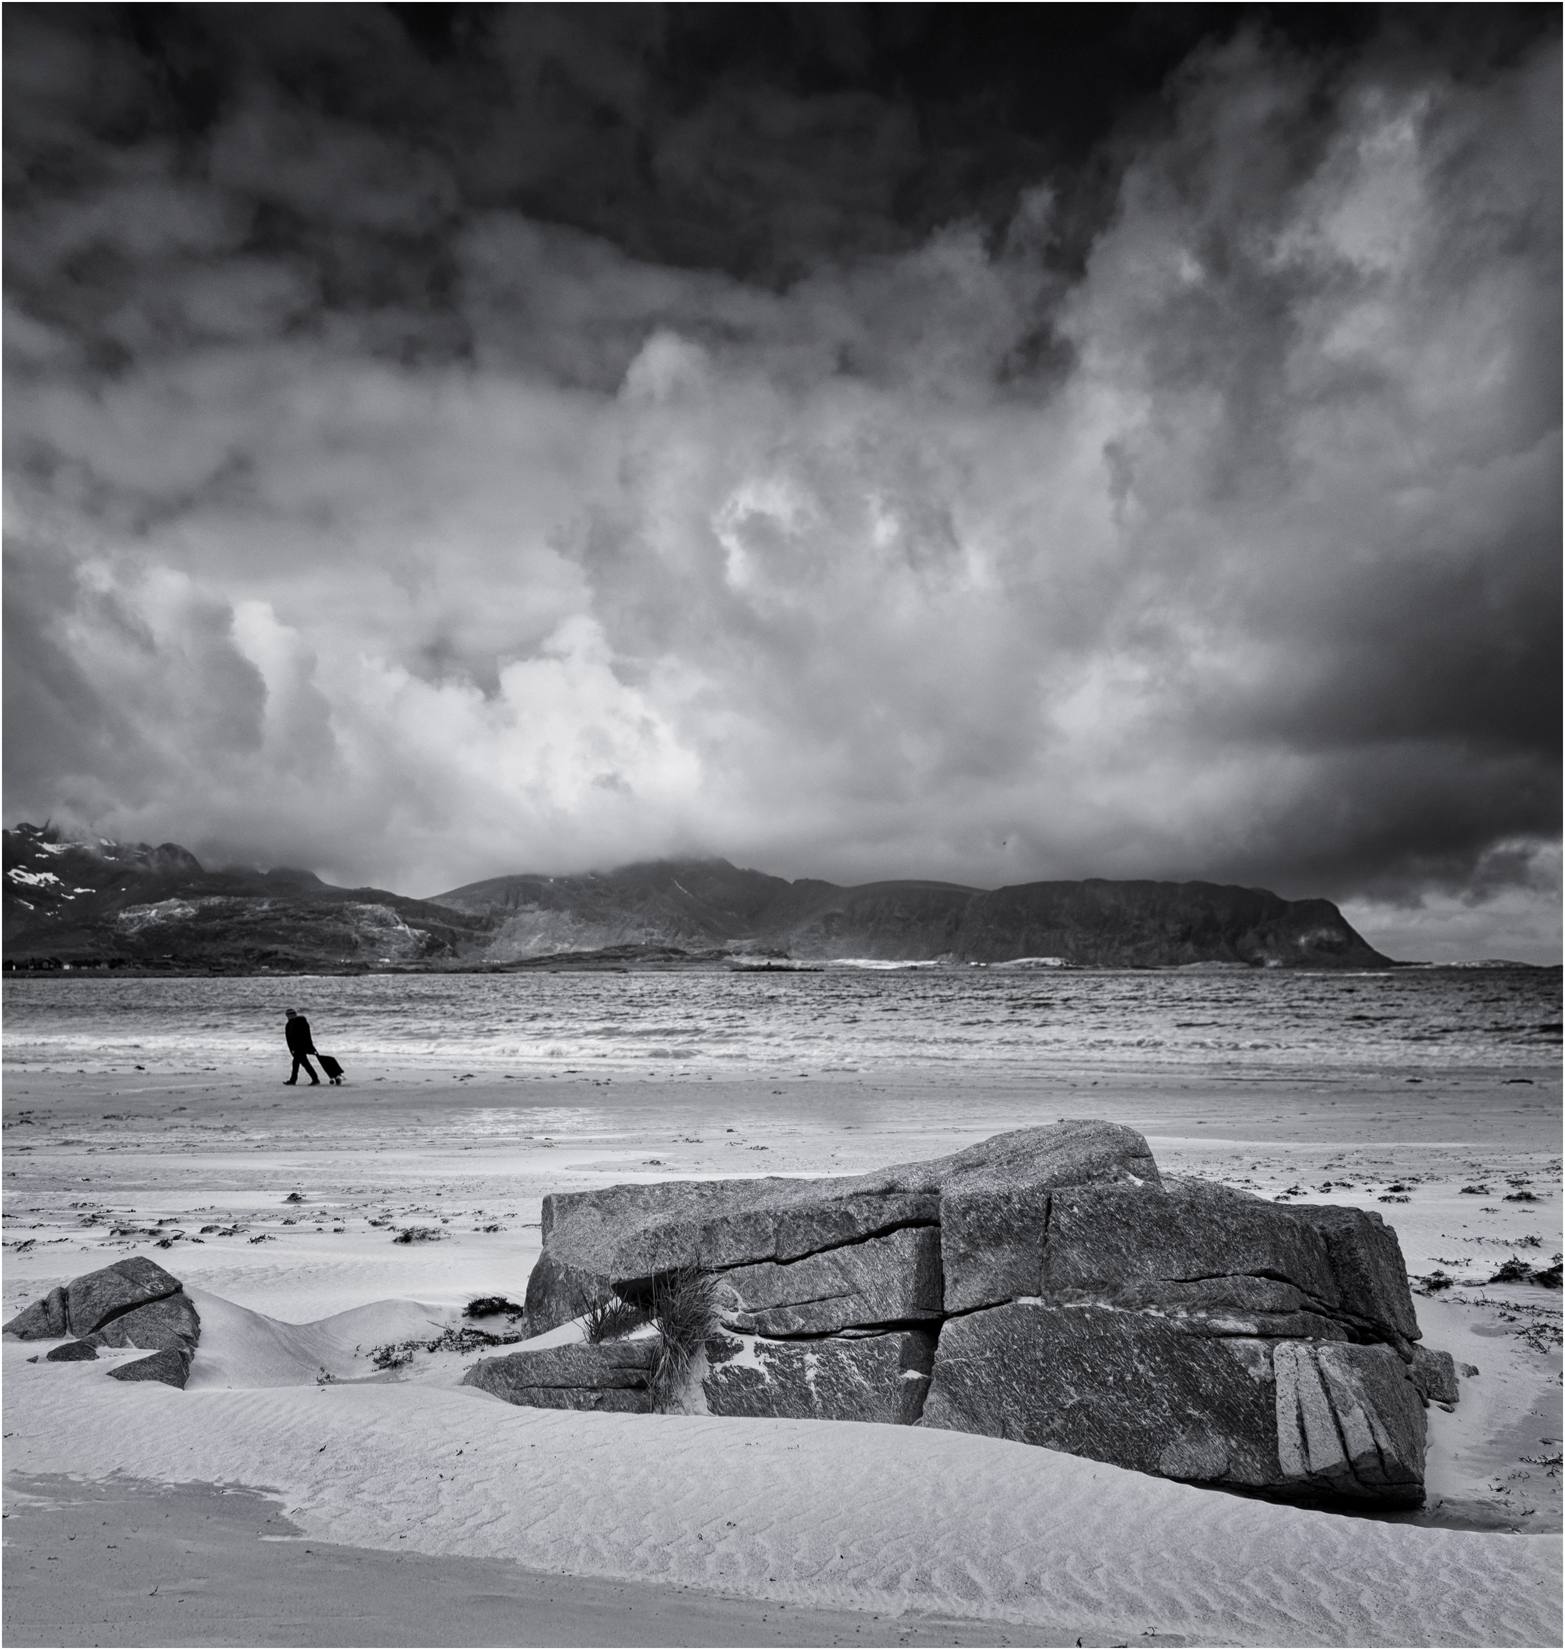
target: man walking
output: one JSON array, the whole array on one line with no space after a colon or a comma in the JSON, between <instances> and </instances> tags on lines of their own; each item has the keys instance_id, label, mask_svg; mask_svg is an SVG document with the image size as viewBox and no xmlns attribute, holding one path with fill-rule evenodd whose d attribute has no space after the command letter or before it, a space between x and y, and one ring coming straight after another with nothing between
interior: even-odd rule
<instances>
[{"instance_id":1,"label":"man walking","mask_svg":"<svg viewBox=\"0 0 1565 1650\"><path fill-rule=\"evenodd\" d=\"M290 1085L297 1083L298 1074L301 1064L309 1076L312 1085L319 1085L319 1078L308 1057L316 1053L308 1021L290 1007L286 1012L285 1035L293 1060L291 1075L285 1082Z\"/></svg>"}]
</instances>

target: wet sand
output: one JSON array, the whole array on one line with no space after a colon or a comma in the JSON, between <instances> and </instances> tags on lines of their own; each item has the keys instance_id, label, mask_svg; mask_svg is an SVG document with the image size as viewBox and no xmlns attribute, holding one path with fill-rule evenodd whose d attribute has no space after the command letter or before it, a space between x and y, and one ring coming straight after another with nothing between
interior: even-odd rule
<instances>
[{"instance_id":1,"label":"wet sand","mask_svg":"<svg viewBox=\"0 0 1565 1650\"><path fill-rule=\"evenodd\" d=\"M1063 1630L1049 1635L948 1620L805 1608L665 1586L536 1572L501 1560L378 1551L311 1539L283 1516L281 1503L254 1492L203 1485L163 1486L133 1481L81 1484L59 1479L24 1478L8 1485L3 1632L13 1646L460 1646L1075 1645L1081 1635Z\"/></svg>"}]
</instances>

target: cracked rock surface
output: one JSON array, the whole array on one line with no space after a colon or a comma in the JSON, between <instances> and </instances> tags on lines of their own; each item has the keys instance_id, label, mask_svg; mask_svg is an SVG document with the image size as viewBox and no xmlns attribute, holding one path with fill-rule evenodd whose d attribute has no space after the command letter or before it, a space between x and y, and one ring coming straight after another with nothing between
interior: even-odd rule
<instances>
[{"instance_id":1,"label":"cracked rock surface","mask_svg":"<svg viewBox=\"0 0 1565 1650\"><path fill-rule=\"evenodd\" d=\"M700 1386L709 1414L913 1424L923 1408L935 1351L935 1335L926 1329L875 1335L797 1340L777 1340L720 1333L706 1343L708 1367Z\"/></svg>"},{"instance_id":2,"label":"cracked rock surface","mask_svg":"<svg viewBox=\"0 0 1565 1650\"><path fill-rule=\"evenodd\" d=\"M728 1329L774 1337L809 1335L943 1317L939 1227L906 1227L890 1234L830 1249L789 1263L764 1262L723 1272L729 1302L720 1319Z\"/></svg>"},{"instance_id":3,"label":"cracked rock surface","mask_svg":"<svg viewBox=\"0 0 1565 1650\"><path fill-rule=\"evenodd\" d=\"M721 1271L764 1262L786 1263L910 1227L937 1225L943 1200L953 1194L1111 1182L1158 1184L1158 1170L1144 1138L1131 1129L1101 1121L1081 1120L1003 1134L945 1158L897 1166L862 1176L820 1179L755 1179L630 1185L545 1197L542 1210L543 1258L529 1282L526 1301L529 1329L537 1336L577 1314L575 1289L592 1280L630 1297L646 1295L653 1277L685 1266Z\"/></svg>"},{"instance_id":4,"label":"cracked rock surface","mask_svg":"<svg viewBox=\"0 0 1565 1650\"><path fill-rule=\"evenodd\" d=\"M950 1157L846 1179L675 1182L555 1196L544 1200L544 1252L527 1290L528 1325L535 1336L580 1314L584 1295L653 1304L668 1277L703 1274L713 1281L714 1312L686 1401L713 1414L873 1421L971 1432L1047 1447L1157 1475L1306 1499L1417 1505L1423 1500L1425 1404L1457 1399L1451 1358L1422 1348L1398 1239L1377 1213L1352 1208L1281 1204L1199 1179L1163 1179L1142 1136L1115 1124L1082 1119L1001 1135ZM507 1359L486 1360L468 1379L515 1402L652 1408L652 1396L615 1375L605 1347L581 1348L580 1379L555 1385L538 1374L552 1353L522 1349Z\"/></svg>"}]
</instances>

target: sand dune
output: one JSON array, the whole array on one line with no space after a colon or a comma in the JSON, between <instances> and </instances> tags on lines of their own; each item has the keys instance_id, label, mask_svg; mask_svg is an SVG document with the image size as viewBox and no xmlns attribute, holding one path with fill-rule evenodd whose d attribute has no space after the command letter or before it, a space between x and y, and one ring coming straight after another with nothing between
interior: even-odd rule
<instances>
[{"instance_id":1,"label":"sand dune","mask_svg":"<svg viewBox=\"0 0 1565 1650\"><path fill-rule=\"evenodd\" d=\"M315 1385L323 1375L335 1379L364 1377L374 1372L370 1354L377 1346L438 1336L455 1316L448 1310L411 1301L395 1300L376 1302L311 1323L290 1324L237 1305L207 1291L193 1287L188 1291L202 1319L202 1334L186 1390L213 1388L259 1388Z\"/></svg>"}]
</instances>

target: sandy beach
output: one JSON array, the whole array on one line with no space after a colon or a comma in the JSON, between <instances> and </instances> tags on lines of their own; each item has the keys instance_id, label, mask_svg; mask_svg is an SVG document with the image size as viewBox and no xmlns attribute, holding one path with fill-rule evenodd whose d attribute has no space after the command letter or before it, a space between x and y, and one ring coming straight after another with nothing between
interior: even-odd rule
<instances>
[{"instance_id":1,"label":"sandy beach","mask_svg":"<svg viewBox=\"0 0 1565 1650\"><path fill-rule=\"evenodd\" d=\"M12 1643L821 1643L1544 1644L1559 1640L1560 1377L1558 1293L1486 1281L1510 1255L1545 1263L1560 1249L1560 1085L1553 1069L1270 1076L1087 1067L959 1080L922 1071L756 1077L504 1076L380 1068L351 1086L283 1089L275 1071L14 1072L6 1089L6 1315L60 1281L137 1252L182 1277L202 1315L203 1336L187 1391L107 1381L107 1364L33 1364L36 1345L5 1341L6 1635ZM1165 1172L1208 1175L1262 1194L1370 1206L1393 1223L1415 1280L1443 1270L1454 1286L1416 1299L1425 1340L1473 1369L1454 1413L1431 1407L1427 1506L1419 1513L1359 1519L1197 1489L999 1440L896 1427L526 1411L456 1384L471 1355L417 1350L396 1368L375 1349L438 1337L475 1295L524 1293L544 1194L639 1178L852 1172L955 1150L999 1131L1067 1117L1104 1116L1144 1132ZM104 1624L116 1572L136 1577L137 1609Z\"/></svg>"}]
</instances>

